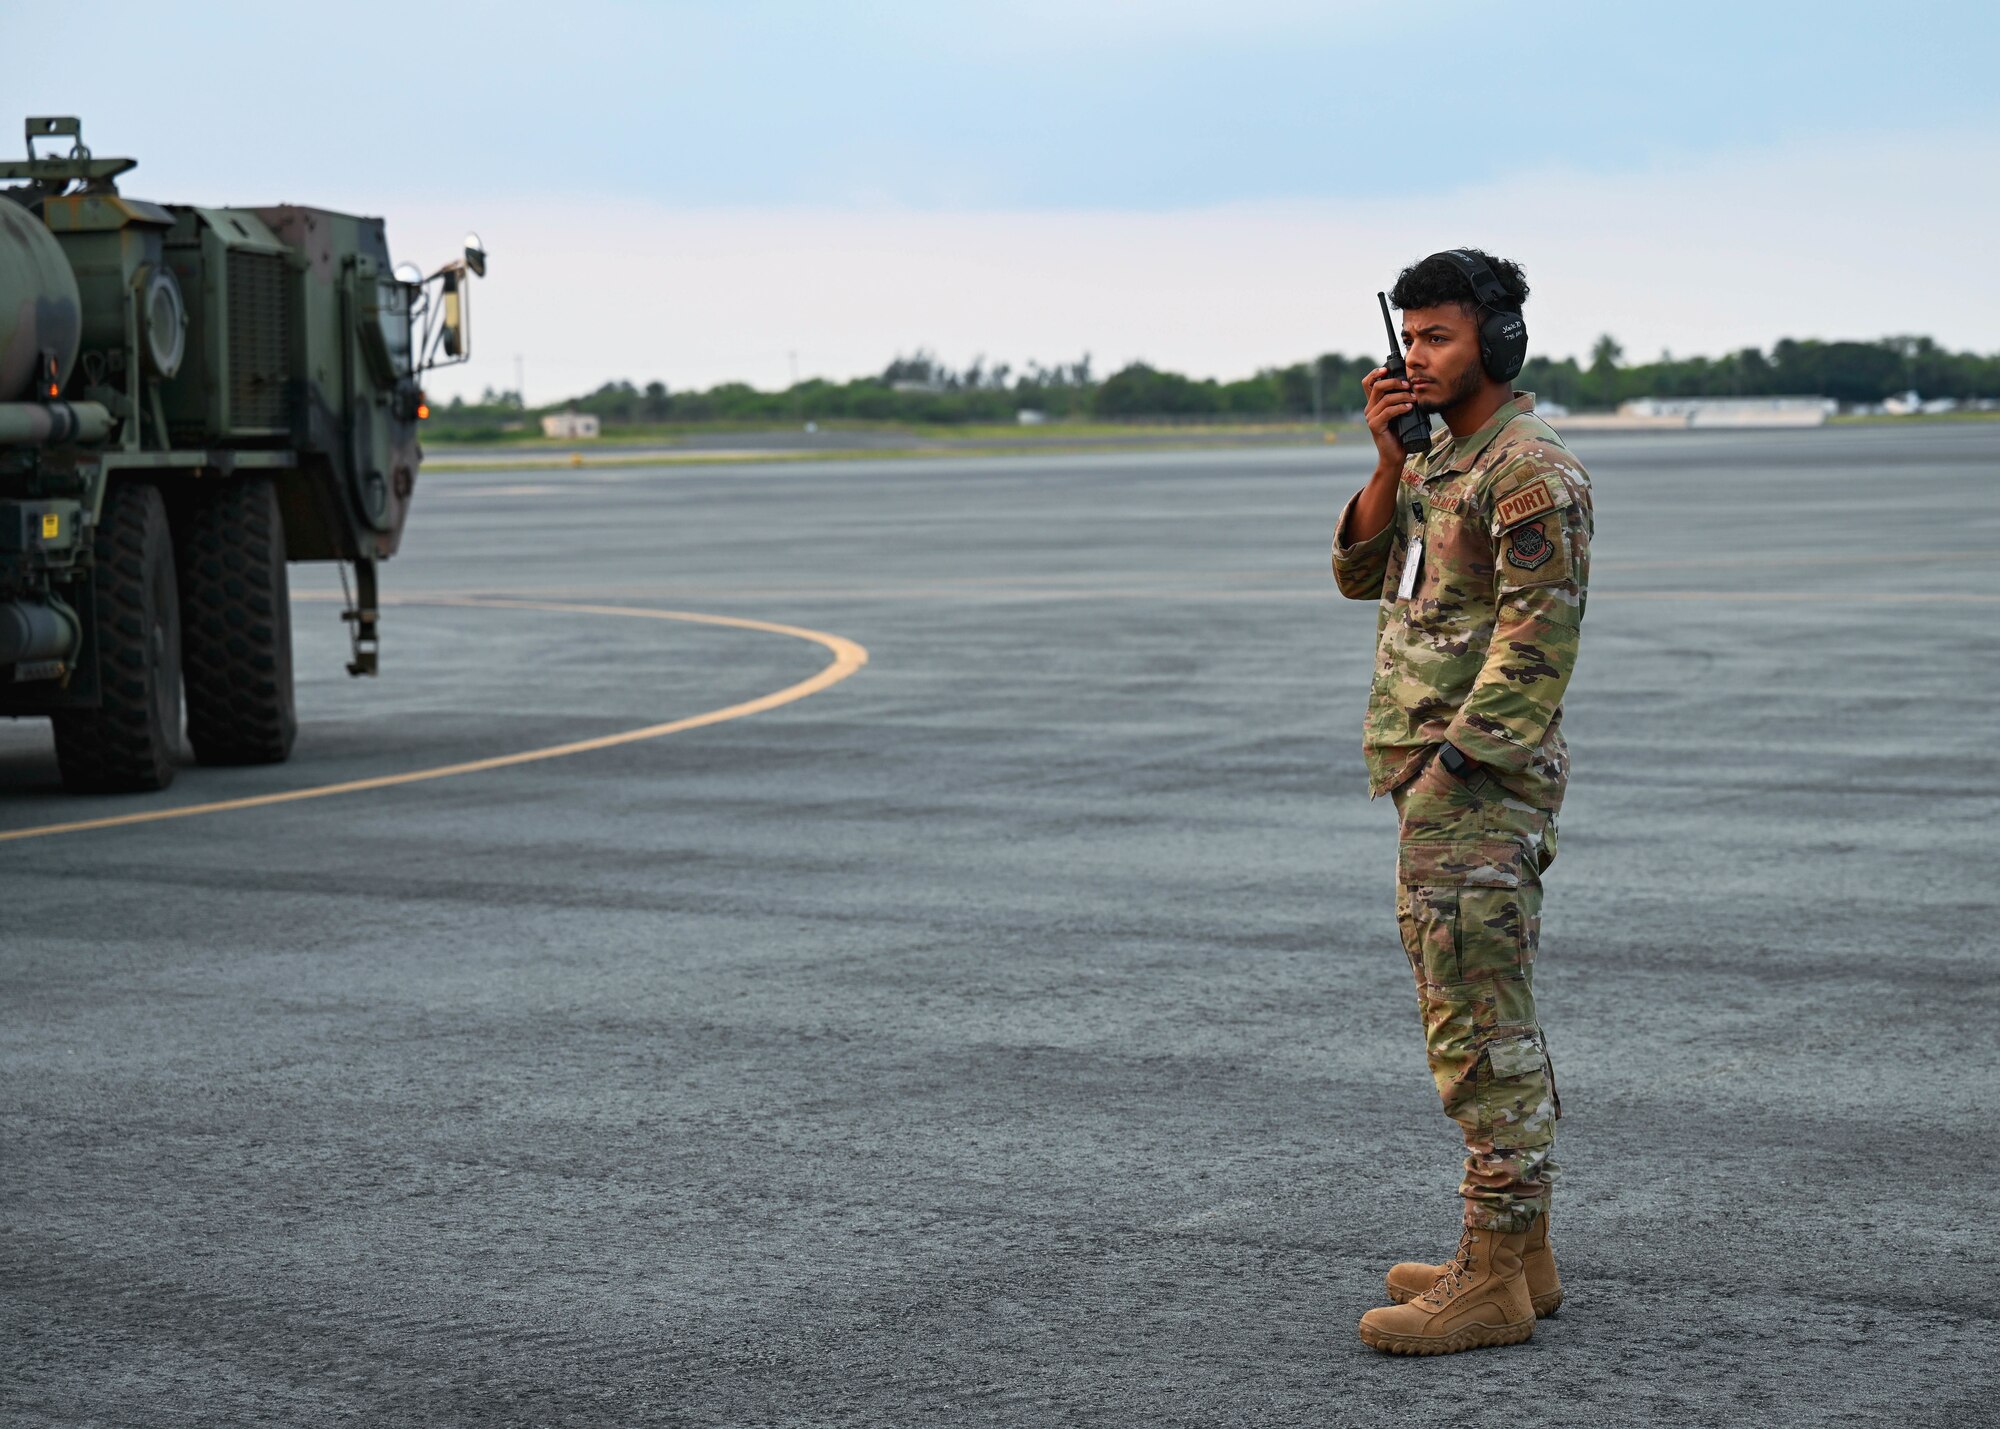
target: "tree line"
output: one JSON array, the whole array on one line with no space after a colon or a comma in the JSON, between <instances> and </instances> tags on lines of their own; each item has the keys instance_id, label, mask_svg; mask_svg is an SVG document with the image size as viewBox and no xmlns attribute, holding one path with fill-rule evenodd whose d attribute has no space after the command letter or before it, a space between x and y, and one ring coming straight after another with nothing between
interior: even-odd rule
<instances>
[{"instance_id":1,"label":"tree line","mask_svg":"<svg viewBox=\"0 0 2000 1429\"><path fill-rule=\"evenodd\" d=\"M1041 412L1051 421L1166 419L1276 421L1351 419L1365 403L1360 381L1381 359L1332 353L1230 382L1193 378L1138 362L1099 378L1088 355L1067 364L987 365L981 358L958 370L923 351L896 357L880 374L843 382L809 379L781 391L764 391L740 382L672 393L660 382L613 381L573 399L527 412L516 393L489 390L474 404L457 399L439 411L430 432L441 439L503 437L525 417L566 410L596 414L607 427L711 422L788 423L812 420L960 424L1014 421L1023 408ZM1628 364L1618 343L1608 335L1598 340L1588 361L1532 357L1517 385L1574 410L1610 409L1633 397L1814 396L1867 405L1911 389L1927 398L2000 399L2000 356L1949 352L1927 337L1894 337L1872 342L1783 339L1768 351L1749 347L1719 357L1661 358Z\"/></svg>"},{"instance_id":2,"label":"tree line","mask_svg":"<svg viewBox=\"0 0 2000 1429\"><path fill-rule=\"evenodd\" d=\"M1521 382L1543 397L1579 409L1615 407L1619 402L1641 397L1748 396L1807 396L1833 399L1848 405L1874 404L1912 389L1926 398L1965 400L2000 398L2000 354L1952 353L1927 336L1898 336L1871 342L1782 339L1768 353L1753 347L1716 357L1673 358L1669 353L1650 363L1624 365L1622 348L1610 336L1600 337L1586 366L1573 359L1530 359Z\"/></svg>"}]
</instances>

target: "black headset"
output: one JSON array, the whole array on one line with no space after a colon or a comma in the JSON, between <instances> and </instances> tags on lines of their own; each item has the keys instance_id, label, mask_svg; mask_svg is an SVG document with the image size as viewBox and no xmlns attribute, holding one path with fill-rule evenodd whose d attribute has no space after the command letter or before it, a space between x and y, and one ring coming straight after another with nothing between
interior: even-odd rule
<instances>
[{"instance_id":1,"label":"black headset","mask_svg":"<svg viewBox=\"0 0 2000 1429\"><path fill-rule=\"evenodd\" d=\"M1475 302L1483 311L1479 329L1480 354L1483 370L1494 381L1510 381L1519 374L1524 364L1527 345L1527 331L1522 313L1500 306L1515 301L1491 267L1483 258L1464 250L1446 250L1431 256L1449 261L1462 272L1471 284Z\"/></svg>"}]
</instances>

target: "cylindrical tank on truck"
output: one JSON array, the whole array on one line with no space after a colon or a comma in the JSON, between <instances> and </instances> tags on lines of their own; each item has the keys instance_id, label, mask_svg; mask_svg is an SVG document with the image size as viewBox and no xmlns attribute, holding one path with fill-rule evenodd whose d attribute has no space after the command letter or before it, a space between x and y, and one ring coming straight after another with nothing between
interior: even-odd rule
<instances>
[{"instance_id":1,"label":"cylindrical tank on truck","mask_svg":"<svg viewBox=\"0 0 2000 1429\"><path fill-rule=\"evenodd\" d=\"M137 161L92 157L74 118L29 118L27 160L1 162L0 231L0 716L48 715L65 784L86 791L158 789L170 782L187 746L202 763L272 763L288 758L296 735L287 561L331 561L353 566L350 674L377 672L377 564L396 553L419 473L424 372L469 356L468 281L486 270L483 246L469 236L462 256L430 273L392 267L382 221L307 207L215 208L151 203L120 194L115 180ZM67 152L37 155L37 140L68 141Z\"/></svg>"}]
</instances>

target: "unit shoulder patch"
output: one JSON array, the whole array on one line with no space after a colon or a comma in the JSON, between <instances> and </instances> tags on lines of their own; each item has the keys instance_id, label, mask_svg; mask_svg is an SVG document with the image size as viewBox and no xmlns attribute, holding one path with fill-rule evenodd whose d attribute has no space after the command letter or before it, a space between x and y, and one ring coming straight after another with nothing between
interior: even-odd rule
<instances>
[{"instance_id":1,"label":"unit shoulder patch","mask_svg":"<svg viewBox=\"0 0 2000 1429\"><path fill-rule=\"evenodd\" d=\"M1507 559L1510 564L1524 571L1535 571L1548 562L1556 551L1556 544L1548 535L1545 521L1533 520L1513 527L1508 535Z\"/></svg>"}]
</instances>

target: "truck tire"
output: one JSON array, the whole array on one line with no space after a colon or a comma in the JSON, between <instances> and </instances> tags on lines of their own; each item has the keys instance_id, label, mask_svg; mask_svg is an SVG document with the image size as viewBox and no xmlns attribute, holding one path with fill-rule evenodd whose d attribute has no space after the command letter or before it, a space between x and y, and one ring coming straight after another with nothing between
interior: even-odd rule
<instances>
[{"instance_id":1,"label":"truck tire","mask_svg":"<svg viewBox=\"0 0 2000 1429\"><path fill-rule=\"evenodd\" d=\"M99 708L57 712L53 717L57 758L64 783L71 791L97 793L159 790L171 784L181 752L180 616L172 539L164 501L156 486L140 482L116 482L108 489L96 535L93 580L95 642L102 694Z\"/></svg>"},{"instance_id":2,"label":"truck tire","mask_svg":"<svg viewBox=\"0 0 2000 1429\"><path fill-rule=\"evenodd\" d=\"M183 511L178 556L184 635L183 659L189 742L198 761L211 765L271 764L288 759L297 731L284 529L274 482L263 476L223 482Z\"/></svg>"}]
</instances>

